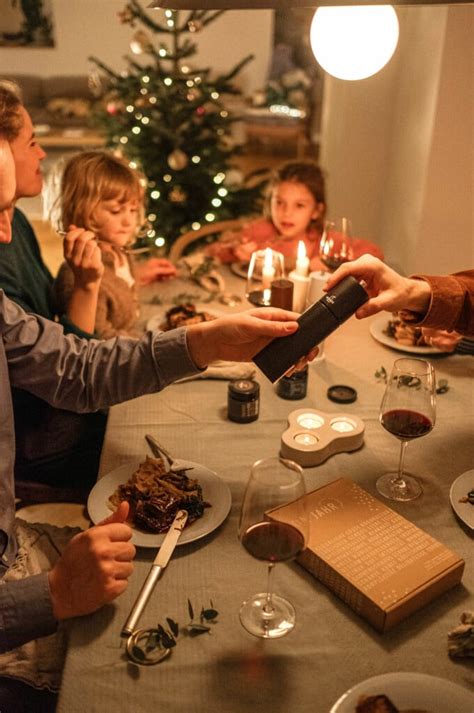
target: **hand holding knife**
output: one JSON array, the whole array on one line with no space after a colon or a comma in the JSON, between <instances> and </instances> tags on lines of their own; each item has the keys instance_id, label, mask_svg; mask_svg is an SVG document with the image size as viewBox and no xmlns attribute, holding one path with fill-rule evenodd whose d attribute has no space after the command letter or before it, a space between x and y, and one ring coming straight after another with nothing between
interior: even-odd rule
<instances>
[{"instance_id":1,"label":"hand holding knife","mask_svg":"<svg viewBox=\"0 0 474 713\"><path fill-rule=\"evenodd\" d=\"M157 582L163 570L167 565L187 521L188 513L184 510L179 510L165 537L148 575L144 582L130 613L121 631L121 637L129 637L133 633Z\"/></svg>"}]
</instances>

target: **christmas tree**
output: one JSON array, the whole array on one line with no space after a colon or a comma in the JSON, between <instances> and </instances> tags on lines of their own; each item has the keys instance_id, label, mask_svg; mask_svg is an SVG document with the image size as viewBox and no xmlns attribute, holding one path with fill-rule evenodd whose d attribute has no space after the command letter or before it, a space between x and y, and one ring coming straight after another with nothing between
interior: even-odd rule
<instances>
[{"instance_id":1,"label":"christmas tree","mask_svg":"<svg viewBox=\"0 0 474 713\"><path fill-rule=\"evenodd\" d=\"M243 187L240 173L232 169L232 159L242 148L231 143L231 127L236 118L225 106L225 96L241 94L232 81L253 57L248 55L225 75L213 77L210 68L195 68L187 61L198 51L191 37L219 17L223 11L153 11L153 17L145 11L137 0L130 0L119 16L122 23L129 24L134 30L129 46L136 57L126 56L128 70L118 74L96 58L90 58L97 68L90 76L90 83L102 86L104 74L108 91L97 113L97 120L106 136L107 144L128 158L131 166L142 171L147 180L147 209L148 225L144 240L166 251L180 234L213 222L246 215L260 209L260 189L254 182L252 187Z\"/></svg>"}]
</instances>

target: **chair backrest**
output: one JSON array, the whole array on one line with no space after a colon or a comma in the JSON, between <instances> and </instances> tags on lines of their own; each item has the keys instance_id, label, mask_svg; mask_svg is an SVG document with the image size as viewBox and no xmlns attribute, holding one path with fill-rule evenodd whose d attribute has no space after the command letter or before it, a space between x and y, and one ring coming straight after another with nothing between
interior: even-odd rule
<instances>
[{"instance_id":1,"label":"chair backrest","mask_svg":"<svg viewBox=\"0 0 474 713\"><path fill-rule=\"evenodd\" d=\"M176 262L183 254L185 248L195 241L203 237L228 230L237 230L243 226L244 222L248 221L248 218L236 219L216 222L205 226L197 230L192 230L185 233L175 240L171 248L168 257L172 262Z\"/></svg>"}]
</instances>

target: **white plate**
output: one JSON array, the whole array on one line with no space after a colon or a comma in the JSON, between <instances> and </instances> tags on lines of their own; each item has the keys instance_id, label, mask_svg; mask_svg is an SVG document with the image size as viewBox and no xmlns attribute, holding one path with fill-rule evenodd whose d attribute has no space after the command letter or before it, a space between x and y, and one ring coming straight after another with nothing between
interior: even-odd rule
<instances>
[{"instance_id":1,"label":"white plate","mask_svg":"<svg viewBox=\"0 0 474 713\"><path fill-rule=\"evenodd\" d=\"M163 305L161 309L152 317L146 322L146 330L154 330L161 329L161 325L166 322L166 313L175 305ZM224 315L223 310L215 309L213 303L201 303L197 304L193 303L197 312L207 312L215 316L216 318Z\"/></svg>"},{"instance_id":2,"label":"white plate","mask_svg":"<svg viewBox=\"0 0 474 713\"><path fill-rule=\"evenodd\" d=\"M330 713L354 713L356 705L360 696L382 694L388 696L392 702L402 713L406 710L415 709L429 713L445 713L449 711L453 713L473 713L473 694L466 689L445 679L424 674L407 672L399 672L379 675L362 682L349 689L331 708Z\"/></svg>"},{"instance_id":3,"label":"white plate","mask_svg":"<svg viewBox=\"0 0 474 713\"><path fill-rule=\"evenodd\" d=\"M450 490L450 499L452 507L457 515L470 529L474 531L474 505L468 502L460 502L460 499L467 496L467 493L474 489L474 468L460 475L452 484Z\"/></svg>"},{"instance_id":4,"label":"white plate","mask_svg":"<svg viewBox=\"0 0 474 713\"><path fill-rule=\"evenodd\" d=\"M210 508L205 508L203 516L190 525L186 527L178 542L179 545L195 541L214 531L226 518L231 508L231 493L226 483L213 472L202 465L189 461L183 461L187 467L192 468L189 472L189 477L197 479L202 488L203 498L211 504ZM87 507L91 520L96 524L112 514L108 502L109 498L120 484L126 483L133 473L143 461L131 461L115 469L106 475L99 479L89 495ZM133 532L132 543L138 546L157 548L162 544L165 534L153 534L132 528Z\"/></svg>"},{"instance_id":5,"label":"white plate","mask_svg":"<svg viewBox=\"0 0 474 713\"><path fill-rule=\"evenodd\" d=\"M398 351L421 354L438 354L445 353L432 346L414 346L404 345L398 342L395 338L388 336L385 331L391 318L386 313L382 313L371 322L369 328L371 334L374 339L379 342Z\"/></svg>"}]
</instances>

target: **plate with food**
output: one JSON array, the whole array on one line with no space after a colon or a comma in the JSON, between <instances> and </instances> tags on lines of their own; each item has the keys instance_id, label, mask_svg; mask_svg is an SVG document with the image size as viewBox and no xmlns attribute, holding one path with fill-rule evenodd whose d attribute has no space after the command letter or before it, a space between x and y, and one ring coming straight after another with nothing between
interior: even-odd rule
<instances>
[{"instance_id":1,"label":"plate with food","mask_svg":"<svg viewBox=\"0 0 474 713\"><path fill-rule=\"evenodd\" d=\"M420 354L444 354L440 350L425 343L421 333L421 328L407 325L398 318L383 312L370 322L369 330L373 338L379 342L398 351Z\"/></svg>"},{"instance_id":2,"label":"plate with food","mask_svg":"<svg viewBox=\"0 0 474 713\"><path fill-rule=\"evenodd\" d=\"M450 490L450 499L452 507L457 516L474 532L474 468L460 475L452 484Z\"/></svg>"},{"instance_id":3,"label":"plate with food","mask_svg":"<svg viewBox=\"0 0 474 713\"><path fill-rule=\"evenodd\" d=\"M233 274L244 279L247 279L248 275L249 266L249 262L245 261L241 261L239 262L235 262L230 264L230 269Z\"/></svg>"},{"instance_id":4,"label":"plate with food","mask_svg":"<svg viewBox=\"0 0 474 713\"><path fill-rule=\"evenodd\" d=\"M448 680L425 674L409 672L397 672L379 675L364 681L350 688L330 709L330 713L374 713L380 711L388 713L446 713L446 711L456 711L456 713L473 713L473 697L470 691Z\"/></svg>"},{"instance_id":5,"label":"plate with food","mask_svg":"<svg viewBox=\"0 0 474 713\"><path fill-rule=\"evenodd\" d=\"M223 315L222 311L214 309L212 305L206 304L198 304L187 302L169 308L157 313L147 321L146 328L150 330L158 329L164 331L168 331L175 328L213 320Z\"/></svg>"},{"instance_id":6,"label":"plate with food","mask_svg":"<svg viewBox=\"0 0 474 713\"><path fill-rule=\"evenodd\" d=\"M129 523L133 529L132 542L138 547L160 547L178 509L182 508L188 510L188 521L178 544L182 545L199 539L214 531L226 518L231 508L231 495L228 485L212 471L199 463L179 459L185 469L175 473L168 472L162 459L147 456L144 460L125 463L99 479L89 495L87 507L92 523L97 524L109 516L116 508L120 501L127 500L130 504L130 514Z\"/></svg>"}]
</instances>

